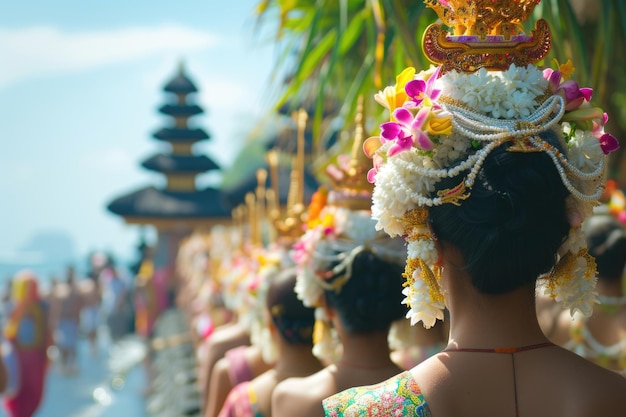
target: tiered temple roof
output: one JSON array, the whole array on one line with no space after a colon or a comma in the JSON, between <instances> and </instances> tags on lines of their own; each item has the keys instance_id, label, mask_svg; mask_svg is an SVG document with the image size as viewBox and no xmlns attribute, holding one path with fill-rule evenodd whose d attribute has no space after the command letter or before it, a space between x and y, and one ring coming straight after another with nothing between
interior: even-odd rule
<instances>
[{"instance_id":1,"label":"tiered temple roof","mask_svg":"<svg viewBox=\"0 0 626 417\"><path fill-rule=\"evenodd\" d=\"M149 186L115 199L108 206L108 210L125 218L128 223L143 224L156 224L167 225L168 221L195 219L199 222L230 218L230 210L223 204L221 192L215 188L196 189L196 176L207 171L220 170L219 166L208 156L195 154L193 148L194 143L209 139L210 135L200 128L190 128L187 121L192 117L203 113L203 109L189 99L188 95L199 91L186 74L182 63L177 75L164 86L163 91L174 96L175 100L161 106L158 111L171 119L170 125L162 128L153 134L154 138L169 144L169 152L160 152L146 159L141 165L145 168L165 175L167 183L165 189Z\"/></svg>"}]
</instances>

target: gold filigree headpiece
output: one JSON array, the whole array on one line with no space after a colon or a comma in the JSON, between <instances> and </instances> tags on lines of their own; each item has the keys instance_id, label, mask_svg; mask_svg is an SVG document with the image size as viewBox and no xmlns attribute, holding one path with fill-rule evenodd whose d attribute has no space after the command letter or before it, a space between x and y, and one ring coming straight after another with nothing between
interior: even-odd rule
<instances>
[{"instance_id":1,"label":"gold filigree headpiece","mask_svg":"<svg viewBox=\"0 0 626 417\"><path fill-rule=\"evenodd\" d=\"M551 33L547 22L542 19L538 20L530 34L525 33L522 23L528 19L534 8L541 0L425 0L426 5L434 10L444 24L452 29L452 33L443 29L441 24L432 24L425 31L422 45L424 53L429 60L438 65L442 65L442 71L456 70L464 72L473 72L483 67L492 70L507 70L511 64L522 66L540 61L549 53L551 42Z\"/></svg>"},{"instance_id":2,"label":"gold filigree headpiece","mask_svg":"<svg viewBox=\"0 0 626 417\"><path fill-rule=\"evenodd\" d=\"M333 191L333 205L347 208L351 210L370 210L371 206L371 194L373 190L373 184L369 183L367 179L367 173L371 164L368 157L363 152L363 145L365 138L365 119L363 102L363 98L361 95L358 102L355 120L355 128L354 139L349 159L345 158L343 162L329 169L328 171Z\"/></svg>"},{"instance_id":3,"label":"gold filigree headpiece","mask_svg":"<svg viewBox=\"0 0 626 417\"><path fill-rule=\"evenodd\" d=\"M292 159L289 190L288 191L286 211L284 218L281 214L279 199L278 154L274 151L269 152L267 157L270 173L271 189L267 190L269 209L269 216L274 226L274 232L282 238L294 239L299 237L302 233L303 216L305 212L304 197L304 186L305 156L304 133L308 116L305 110L301 109L292 115L297 127L297 153Z\"/></svg>"}]
</instances>

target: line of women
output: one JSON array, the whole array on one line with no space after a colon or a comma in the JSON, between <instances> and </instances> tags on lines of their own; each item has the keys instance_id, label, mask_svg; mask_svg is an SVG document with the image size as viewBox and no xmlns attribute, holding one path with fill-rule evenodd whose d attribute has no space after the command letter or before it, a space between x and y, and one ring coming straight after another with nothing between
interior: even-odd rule
<instances>
[{"instance_id":1,"label":"line of women","mask_svg":"<svg viewBox=\"0 0 626 417\"><path fill-rule=\"evenodd\" d=\"M478 10L457 8L454 2L427 2L455 32L443 32L439 25L428 28L422 49L437 65L420 72L410 66L398 74L396 82L374 96L389 120L380 125L380 134L363 141L366 122L357 123L353 153L330 168L330 187L314 196L307 212L288 210L292 233L263 247L251 215L245 240L241 222L231 238L212 236L203 258L211 279L206 295L193 298L210 318L201 346L205 417L248 416L509 416L623 416L626 405L624 370L624 228L614 218L594 214L605 189L607 155L619 146L617 139L604 131L609 116L591 104L592 91L569 79L574 67L569 63L543 69L535 65L549 50L550 33L546 23L540 20L530 36L521 31L520 16L530 17L531 2L491 2L494 6ZM393 324L403 316L431 331L425 339L439 348L415 361L402 362L403 349L424 335ZM287 313L288 300L275 301L285 274L290 274L291 300L309 314L302 327L288 327L277 312ZM294 333L304 336L298 360L291 362ZM493 18L468 26L477 12ZM502 16L513 13L517 25L501 22Z\"/></svg>"}]
</instances>

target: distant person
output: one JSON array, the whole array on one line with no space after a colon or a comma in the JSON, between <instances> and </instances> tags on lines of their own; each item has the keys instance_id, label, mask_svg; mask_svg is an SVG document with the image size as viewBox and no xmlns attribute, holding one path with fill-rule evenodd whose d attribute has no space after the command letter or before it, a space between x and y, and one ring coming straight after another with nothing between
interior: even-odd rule
<instances>
[{"instance_id":1,"label":"distant person","mask_svg":"<svg viewBox=\"0 0 626 417\"><path fill-rule=\"evenodd\" d=\"M86 278L79 281L79 289L82 299L81 322L81 327L88 339L92 356L98 356L97 332L100 324L101 293L98 279Z\"/></svg>"},{"instance_id":2,"label":"distant person","mask_svg":"<svg viewBox=\"0 0 626 417\"><path fill-rule=\"evenodd\" d=\"M68 266L66 273L66 281L57 285L50 300L50 315L54 331L54 341L60 353L61 367L61 373L72 375L78 373L77 358L77 347L79 336L79 329L80 317L82 306L82 298L76 282L76 276L74 267Z\"/></svg>"},{"instance_id":3,"label":"distant person","mask_svg":"<svg viewBox=\"0 0 626 417\"><path fill-rule=\"evenodd\" d=\"M51 343L51 337L47 317L48 312L46 306L40 298L37 279L33 272L27 270L16 273L12 297L14 305L4 329L4 335L17 364L13 373L18 375L18 381L9 381L9 385L13 385L12 389L4 394L4 406L9 417L32 417L39 406L43 395L45 379L48 364L47 355L47 349Z\"/></svg>"},{"instance_id":4,"label":"distant person","mask_svg":"<svg viewBox=\"0 0 626 417\"><path fill-rule=\"evenodd\" d=\"M152 334L154 324L161 307L159 298L159 291L155 282L155 269L153 260L150 252L147 248L144 252L144 257L142 261L135 277L135 291L134 295L135 317L135 332L144 338L149 338Z\"/></svg>"},{"instance_id":5,"label":"distant person","mask_svg":"<svg viewBox=\"0 0 626 417\"><path fill-rule=\"evenodd\" d=\"M5 355L4 351L5 349L5 345L3 342L0 348L1 352L0 353L0 395L3 395L7 389L9 382L10 377L7 368L7 359L5 359ZM10 349L10 344L9 347Z\"/></svg>"},{"instance_id":6,"label":"distant person","mask_svg":"<svg viewBox=\"0 0 626 417\"><path fill-rule=\"evenodd\" d=\"M51 300L58 286L59 282L58 278L56 276L52 275L49 280L49 283L47 291L48 292L42 291L41 297L48 305L49 306L51 302Z\"/></svg>"},{"instance_id":7,"label":"distant person","mask_svg":"<svg viewBox=\"0 0 626 417\"><path fill-rule=\"evenodd\" d=\"M102 271L100 275L100 280L103 292L102 299L102 308L105 315L110 337L112 342L116 342L122 338L127 332L128 327L127 320L127 294L128 290L127 285L118 274L117 269L113 266L109 266Z\"/></svg>"},{"instance_id":8,"label":"distant person","mask_svg":"<svg viewBox=\"0 0 626 417\"><path fill-rule=\"evenodd\" d=\"M5 282L5 287L2 293L1 298L1 306L0 304L1 311L1 315L2 325L5 324L13 305L12 298L12 294L13 278L9 277Z\"/></svg>"}]
</instances>

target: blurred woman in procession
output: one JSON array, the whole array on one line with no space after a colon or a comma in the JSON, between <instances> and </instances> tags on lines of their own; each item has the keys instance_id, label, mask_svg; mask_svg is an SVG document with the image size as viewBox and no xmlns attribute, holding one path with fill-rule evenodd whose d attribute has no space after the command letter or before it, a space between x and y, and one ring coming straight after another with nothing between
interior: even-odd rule
<instances>
[{"instance_id":1,"label":"blurred woman in procession","mask_svg":"<svg viewBox=\"0 0 626 417\"><path fill-rule=\"evenodd\" d=\"M23 270L15 275L12 294L13 306L4 329L4 336L8 344L7 348L10 352L4 352L6 357L11 358L7 367L14 370L8 375L14 374L16 380L9 379L7 383L11 388L4 393L4 407L10 417L32 417L40 405L44 390L45 379L48 366L47 350L52 341L48 318L48 307L41 301L37 278L32 271Z\"/></svg>"}]
</instances>

